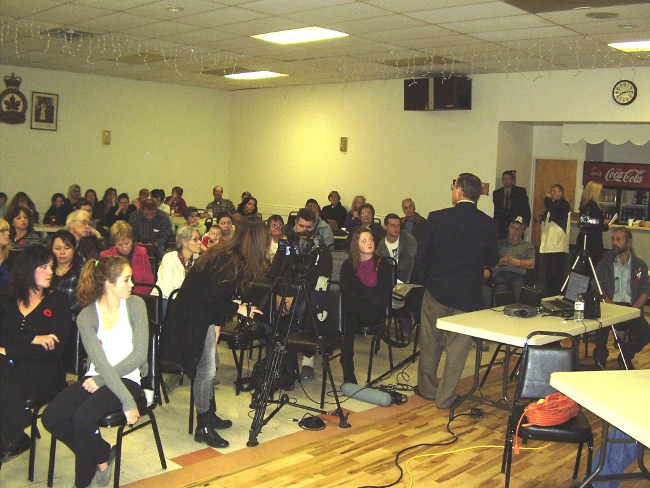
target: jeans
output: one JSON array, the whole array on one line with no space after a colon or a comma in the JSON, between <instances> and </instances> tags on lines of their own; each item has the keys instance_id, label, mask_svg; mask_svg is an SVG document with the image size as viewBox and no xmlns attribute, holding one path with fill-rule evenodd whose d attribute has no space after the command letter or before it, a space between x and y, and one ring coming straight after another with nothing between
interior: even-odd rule
<instances>
[{"instance_id":1,"label":"jeans","mask_svg":"<svg viewBox=\"0 0 650 488\"><path fill-rule=\"evenodd\" d=\"M210 407L210 401L214 396L214 378L216 374L216 350L215 329L215 325L210 325L207 330L203 351L198 363L194 383L194 401L197 413L202 414L208 411Z\"/></svg>"},{"instance_id":2,"label":"jeans","mask_svg":"<svg viewBox=\"0 0 650 488\"><path fill-rule=\"evenodd\" d=\"M605 463L599 475L605 475L621 473L637 459L637 445L632 442L628 443L609 443L606 456ZM608 436L609 439L626 439L631 440L631 438L618 429L612 427L609 431ZM592 482L594 488L617 488L621 481L610 481L608 482ZM595 455L593 462L593 466L598 466L600 458L600 450Z\"/></svg>"}]
</instances>

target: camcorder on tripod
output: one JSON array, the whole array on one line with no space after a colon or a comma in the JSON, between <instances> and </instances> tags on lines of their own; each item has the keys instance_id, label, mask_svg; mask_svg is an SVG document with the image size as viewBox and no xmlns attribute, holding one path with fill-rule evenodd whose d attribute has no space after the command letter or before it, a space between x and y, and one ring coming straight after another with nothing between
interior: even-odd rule
<instances>
[{"instance_id":1,"label":"camcorder on tripod","mask_svg":"<svg viewBox=\"0 0 650 488\"><path fill-rule=\"evenodd\" d=\"M320 297L312 301L311 294L314 288L322 288L321 293L327 293L327 285L318 284L318 265L328 251L326 247L316 244L310 234L299 234L286 225L283 230L288 239L280 241L275 259L284 260L284 265L273 289L274 295L280 299L276 308L272 299L272 336L265 360L263 373L255 388L251 405L255 412L249 433L248 447L256 447L261 430L286 404L320 414L327 414L327 411L290 400L287 394L282 393L277 400L274 397L287 352L287 345L292 333L308 334L318 345L317 349L323 353L324 374L329 381L334 396L336 407L334 413L339 419L339 427L344 428L351 427L341 408L329 362L324 349L320 323L327 318L327 300ZM271 404L276 406L267 416L266 409Z\"/></svg>"}]
</instances>

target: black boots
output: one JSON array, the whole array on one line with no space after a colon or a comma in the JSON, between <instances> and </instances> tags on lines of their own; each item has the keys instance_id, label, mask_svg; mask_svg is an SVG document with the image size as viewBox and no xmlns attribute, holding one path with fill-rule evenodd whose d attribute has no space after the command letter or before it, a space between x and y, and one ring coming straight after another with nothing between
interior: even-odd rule
<instances>
[{"instance_id":1,"label":"black boots","mask_svg":"<svg viewBox=\"0 0 650 488\"><path fill-rule=\"evenodd\" d=\"M220 418L216 413L216 402L213 395L213 397L210 401L210 406L208 412L210 415L209 421L214 429L219 430L223 430L232 427L232 421Z\"/></svg>"},{"instance_id":2,"label":"black boots","mask_svg":"<svg viewBox=\"0 0 650 488\"><path fill-rule=\"evenodd\" d=\"M229 446L229 442L221 437L215 430L214 424L215 422L215 418L222 422L230 422L229 426L233 424L229 421L224 421L219 418L210 410L202 414L197 412L197 425L194 436L194 441L207 444L209 447L218 448L226 448Z\"/></svg>"}]
</instances>

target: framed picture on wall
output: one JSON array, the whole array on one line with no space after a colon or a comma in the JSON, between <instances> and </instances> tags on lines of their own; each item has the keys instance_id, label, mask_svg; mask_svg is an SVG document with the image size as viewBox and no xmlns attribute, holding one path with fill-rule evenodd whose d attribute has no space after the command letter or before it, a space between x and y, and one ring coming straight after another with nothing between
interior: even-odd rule
<instances>
[{"instance_id":1,"label":"framed picture on wall","mask_svg":"<svg viewBox=\"0 0 650 488\"><path fill-rule=\"evenodd\" d=\"M54 94L37 92L32 92L32 101L31 105L32 109L31 118L31 127L32 129L57 131L58 115L58 95Z\"/></svg>"}]
</instances>

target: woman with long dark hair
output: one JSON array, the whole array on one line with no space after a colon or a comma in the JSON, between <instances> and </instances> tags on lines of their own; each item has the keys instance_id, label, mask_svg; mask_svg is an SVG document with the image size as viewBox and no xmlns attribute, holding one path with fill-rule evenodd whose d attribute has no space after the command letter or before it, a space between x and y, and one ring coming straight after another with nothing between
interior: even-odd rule
<instances>
[{"instance_id":1,"label":"woman with long dark hair","mask_svg":"<svg viewBox=\"0 0 650 488\"><path fill-rule=\"evenodd\" d=\"M45 214L43 224L61 226L65 225L66 218L67 214L64 207L65 201L65 196L61 193L54 193L51 198L51 207L47 210Z\"/></svg>"},{"instance_id":2,"label":"woman with long dark hair","mask_svg":"<svg viewBox=\"0 0 650 488\"><path fill-rule=\"evenodd\" d=\"M232 218L233 223L237 224L243 219L247 217L258 217L258 203L256 197L248 196L242 200Z\"/></svg>"},{"instance_id":3,"label":"woman with long dark hair","mask_svg":"<svg viewBox=\"0 0 650 488\"><path fill-rule=\"evenodd\" d=\"M75 252L76 245L77 241L73 234L65 230L60 230L53 234L49 246L50 249L55 256L54 271L51 284L52 288L56 289L65 294L70 301L72 314L74 319L82 309L77 297L77 286L82 264L80 257Z\"/></svg>"},{"instance_id":4,"label":"woman with long dark hair","mask_svg":"<svg viewBox=\"0 0 650 488\"><path fill-rule=\"evenodd\" d=\"M140 378L148 374L147 356L149 331L146 307L142 299L130 293L133 286L130 266L124 257L108 256L98 260L89 259L82 269L77 290L80 302L85 307L76 320L84 347L88 355L90 366L84 378L62 391L47 407L42 416L43 425L53 437L67 445L75 453L75 487L108 486L112 473L112 463L117 452L100 435L97 422L107 414L122 408L128 425L135 425L140 415L135 400L141 395Z\"/></svg>"},{"instance_id":5,"label":"woman with long dark hair","mask_svg":"<svg viewBox=\"0 0 650 488\"><path fill-rule=\"evenodd\" d=\"M215 355L216 346L222 325L236 314L251 317L261 312L257 308L233 302L233 295L238 288L250 282L263 280L268 266L267 253L270 237L266 227L261 219L244 219L239 223L233 237L225 242L207 249L186 276L174 304L170 306L163 343L163 354L183 364L187 371L195 371L194 400L197 413L197 425L194 437L196 442L207 444L211 447L222 448L228 447L229 443L218 434L215 429L224 429L233 425L231 421L222 419L216 415L216 406L213 383L216 372Z\"/></svg>"},{"instance_id":6,"label":"woman with long dark hair","mask_svg":"<svg viewBox=\"0 0 650 488\"><path fill-rule=\"evenodd\" d=\"M65 370L63 364L63 355L65 343L72 325L69 300L65 295L51 288L54 258L49 250L41 246L31 246L22 251L14 262L7 295L3 294L0 301L0 367L2 386L0 405L2 414L1 431L2 448L1 459L2 463L10 456L18 454L28 448L32 441L22 430L30 424L30 417L24 402L29 398L48 398L65 386Z\"/></svg>"},{"instance_id":7,"label":"woman with long dark hair","mask_svg":"<svg viewBox=\"0 0 650 488\"><path fill-rule=\"evenodd\" d=\"M375 252L376 248L372 232L367 228L357 228L352 235L350 250L350 257L342 265L340 273L340 284L342 300L344 332L340 362L343 368L344 382L357 384L353 359L354 355L354 342L357 326L377 324L384 319L393 284L390 265L386 260L382 260Z\"/></svg>"}]
</instances>

